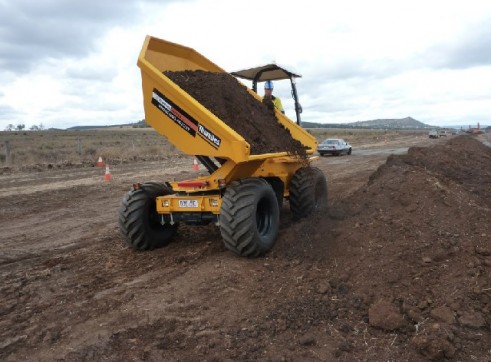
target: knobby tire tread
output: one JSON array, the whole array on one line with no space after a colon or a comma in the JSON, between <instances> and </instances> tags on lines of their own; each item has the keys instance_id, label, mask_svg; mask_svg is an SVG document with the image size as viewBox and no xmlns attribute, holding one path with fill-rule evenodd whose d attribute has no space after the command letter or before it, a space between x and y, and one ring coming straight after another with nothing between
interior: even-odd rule
<instances>
[{"instance_id":1,"label":"knobby tire tread","mask_svg":"<svg viewBox=\"0 0 491 362\"><path fill-rule=\"evenodd\" d=\"M242 179L244 180L235 181L228 187L222 200L222 204L220 216L220 229L225 247L229 250L240 256L251 257L256 257L264 254L271 249L275 241L279 227L279 210L277 196L268 182L263 179L257 178ZM266 200L268 207L271 213L270 218L271 224L264 236L257 233L256 208L261 200Z\"/></svg>"},{"instance_id":2,"label":"knobby tire tread","mask_svg":"<svg viewBox=\"0 0 491 362\"><path fill-rule=\"evenodd\" d=\"M147 182L140 185L140 189L132 190L126 194L122 200L120 205L118 222L120 227L120 231L128 244L133 248L139 250L151 250L168 244L176 233L177 225L160 225L155 220L151 220L151 209L155 204L155 197L172 193L172 190L164 184L155 182Z\"/></svg>"}]
</instances>

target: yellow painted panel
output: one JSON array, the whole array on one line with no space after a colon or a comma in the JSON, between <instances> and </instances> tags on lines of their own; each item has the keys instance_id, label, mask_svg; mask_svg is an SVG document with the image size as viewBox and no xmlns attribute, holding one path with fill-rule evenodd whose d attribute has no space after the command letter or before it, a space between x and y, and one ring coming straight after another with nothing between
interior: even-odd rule
<instances>
[{"instance_id":1,"label":"yellow painted panel","mask_svg":"<svg viewBox=\"0 0 491 362\"><path fill-rule=\"evenodd\" d=\"M138 59L138 65L141 70L145 117L147 123L165 137L184 153L191 155L201 155L225 158L237 163L250 161L250 146L245 139L207 109L163 74L164 71L202 70L216 72L225 72L224 70L193 49L174 43L153 37L147 35ZM280 122L290 131L291 135L309 148L308 153L312 153L316 147L316 139L303 129L283 115L279 111L277 115ZM272 157L285 156L285 152L269 154L265 157ZM251 156L256 159L257 155Z\"/></svg>"}]
</instances>

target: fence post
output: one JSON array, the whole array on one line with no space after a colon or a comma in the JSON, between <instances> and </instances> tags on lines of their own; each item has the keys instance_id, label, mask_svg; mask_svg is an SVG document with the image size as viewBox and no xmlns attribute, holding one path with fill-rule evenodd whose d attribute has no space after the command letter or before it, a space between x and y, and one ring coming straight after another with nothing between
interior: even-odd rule
<instances>
[{"instance_id":1,"label":"fence post","mask_svg":"<svg viewBox=\"0 0 491 362\"><path fill-rule=\"evenodd\" d=\"M4 145L5 153L5 158L6 164L10 164L10 144L8 140L6 140Z\"/></svg>"}]
</instances>

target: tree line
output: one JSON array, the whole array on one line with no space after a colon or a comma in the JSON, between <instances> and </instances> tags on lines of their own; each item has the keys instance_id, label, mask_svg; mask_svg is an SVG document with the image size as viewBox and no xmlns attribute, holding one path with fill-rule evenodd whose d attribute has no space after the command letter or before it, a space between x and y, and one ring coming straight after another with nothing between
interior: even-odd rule
<instances>
[{"instance_id":1,"label":"tree line","mask_svg":"<svg viewBox=\"0 0 491 362\"><path fill-rule=\"evenodd\" d=\"M15 127L13 124L8 124L5 129L5 131L15 131L13 130L21 131L25 129L25 124L21 124L23 123L19 124L18 123ZM34 125L29 128L29 130L36 131L40 131L45 129L44 125L41 123L38 125Z\"/></svg>"}]
</instances>

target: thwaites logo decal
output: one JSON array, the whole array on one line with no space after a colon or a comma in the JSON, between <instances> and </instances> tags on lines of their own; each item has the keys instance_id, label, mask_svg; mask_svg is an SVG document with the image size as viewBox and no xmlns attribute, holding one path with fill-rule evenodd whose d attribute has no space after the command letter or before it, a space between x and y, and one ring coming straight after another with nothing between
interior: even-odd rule
<instances>
[{"instance_id":1,"label":"thwaites logo decal","mask_svg":"<svg viewBox=\"0 0 491 362\"><path fill-rule=\"evenodd\" d=\"M197 134L215 148L219 148L222 140L212 132L191 117L179 107L174 104L166 97L156 89L153 89L152 98L152 104L164 113L168 117L194 138Z\"/></svg>"},{"instance_id":2,"label":"thwaites logo decal","mask_svg":"<svg viewBox=\"0 0 491 362\"><path fill-rule=\"evenodd\" d=\"M214 147L218 149L221 143L221 139L214 134L205 127L199 123L198 128L199 135L207 141Z\"/></svg>"}]
</instances>

